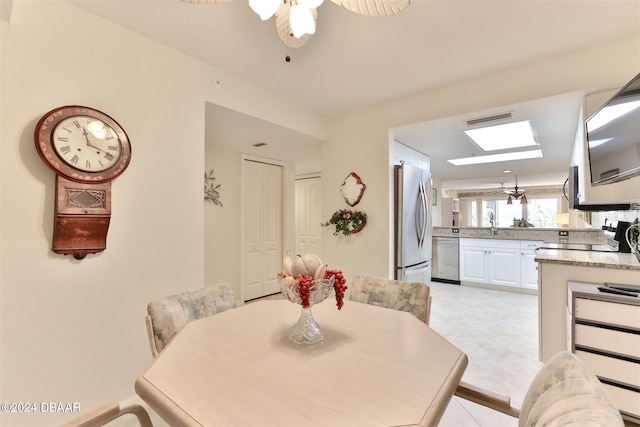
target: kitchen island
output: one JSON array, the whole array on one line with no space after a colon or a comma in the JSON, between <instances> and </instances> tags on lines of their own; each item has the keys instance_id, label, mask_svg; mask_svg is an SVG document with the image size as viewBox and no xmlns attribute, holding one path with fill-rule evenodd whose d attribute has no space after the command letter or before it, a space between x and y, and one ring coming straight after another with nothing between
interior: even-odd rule
<instances>
[{"instance_id":1,"label":"kitchen island","mask_svg":"<svg viewBox=\"0 0 640 427\"><path fill-rule=\"evenodd\" d=\"M568 282L581 282L597 284L612 283L640 285L640 263L634 254L613 252L603 252L545 249L540 249L536 252L535 260L538 264L539 280L538 302L539 312L539 357L541 361L546 362L559 351L568 349L567 320Z\"/></svg>"}]
</instances>

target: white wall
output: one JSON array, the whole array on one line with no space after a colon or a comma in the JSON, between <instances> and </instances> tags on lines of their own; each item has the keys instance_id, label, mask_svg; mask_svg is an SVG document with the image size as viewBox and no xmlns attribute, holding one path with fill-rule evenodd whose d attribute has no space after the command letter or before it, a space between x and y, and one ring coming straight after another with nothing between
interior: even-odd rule
<instances>
[{"instance_id":1,"label":"white wall","mask_svg":"<svg viewBox=\"0 0 640 427\"><path fill-rule=\"evenodd\" d=\"M252 85L92 15L62 1L14 1L9 22L1 22L1 142L0 271L2 343L0 373L2 402L80 402L83 413L110 400L121 400L134 395L134 382L151 361L143 319L148 300L203 286L205 273L204 216L211 214L212 206L204 206L203 194L205 101L217 103L322 138L324 120ZM132 143L132 161L126 172L112 183L112 217L106 251L79 261L51 252L54 192L54 174L41 162L34 148L33 134L36 121L50 109L67 104L89 105L112 115L127 131ZM56 426L77 414L1 414L0 426ZM239 232L223 224L222 242L235 242ZM234 206L233 182L225 179L224 201ZM212 87L212 76L222 77L226 84L220 88ZM233 220L239 213L232 208L223 213ZM223 270L220 279L236 279Z\"/></svg>"},{"instance_id":2,"label":"white wall","mask_svg":"<svg viewBox=\"0 0 640 427\"><path fill-rule=\"evenodd\" d=\"M233 286L238 302L240 298L240 234L241 218L239 214L241 202L241 175L240 171L241 157L239 152L227 149L221 146L208 146L205 151L206 156L205 163L207 172L213 168L217 183L221 185L220 189L222 206L218 206L208 202L205 205L205 283L227 282ZM235 237L230 232L236 233Z\"/></svg>"},{"instance_id":3,"label":"white wall","mask_svg":"<svg viewBox=\"0 0 640 427\"><path fill-rule=\"evenodd\" d=\"M640 62L640 39L635 36L558 57L511 69L348 113L331 118L328 142L323 148L323 214L328 218L332 212L344 206L336 188L349 171L358 172L367 186L367 191L358 207L366 212L373 223L357 235L349 238L337 237L324 230L322 246L327 262L342 266L347 278L359 272L386 277L390 274L387 267L393 254L388 244L387 226L389 221L390 180L381 173L388 170L388 129L419 122L464 114L587 89L600 90L617 85L621 86L637 73ZM336 152L343 153L341 162L334 161Z\"/></svg>"}]
</instances>

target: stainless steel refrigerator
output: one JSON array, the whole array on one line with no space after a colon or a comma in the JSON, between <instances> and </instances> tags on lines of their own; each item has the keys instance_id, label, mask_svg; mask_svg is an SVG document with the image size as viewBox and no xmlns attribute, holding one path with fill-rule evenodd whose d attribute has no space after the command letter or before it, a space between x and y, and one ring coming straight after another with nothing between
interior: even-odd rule
<instances>
[{"instance_id":1,"label":"stainless steel refrigerator","mask_svg":"<svg viewBox=\"0 0 640 427\"><path fill-rule=\"evenodd\" d=\"M395 278L399 280L430 283L431 276L432 238L431 207L431 172L405 163L395 166Z\"/></svg>"}]
</instances>

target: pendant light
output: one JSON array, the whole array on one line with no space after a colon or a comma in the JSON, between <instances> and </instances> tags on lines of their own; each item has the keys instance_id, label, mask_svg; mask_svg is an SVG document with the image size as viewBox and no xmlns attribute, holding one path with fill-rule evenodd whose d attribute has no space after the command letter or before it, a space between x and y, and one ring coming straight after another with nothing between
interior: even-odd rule
<instances>
[{"instance_id":1,"label":"pendant light","mask_svg":"<svg viewBox=\"0 0 640 427\"><path fill-rule=\"evenodd\" d=\"M521 193L518 189L517 179L517 175L516 178L516 182L514 191L509 192L508 195L507 204L513 204L512 198L517 200L520 199L520 203L523 204L528 204L527 199L525 194L523 190Z\"/></svg>"}]
</instances>

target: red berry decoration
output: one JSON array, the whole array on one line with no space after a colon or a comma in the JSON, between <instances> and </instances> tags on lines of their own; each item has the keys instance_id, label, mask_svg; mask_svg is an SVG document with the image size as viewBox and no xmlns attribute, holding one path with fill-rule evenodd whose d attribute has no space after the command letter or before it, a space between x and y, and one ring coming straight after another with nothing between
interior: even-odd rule
<instances>
[{"instance_id":1,"label":"red berry decoration","mask_svg":"<svg viewBox=\"0 0 640 427\"><path fill-rule=\"evenodd\" d=\"M329 279L333 276L335 276L334 283L334 288L337 308L340 310L344 304L343 302L344 294L348 288L346 285L346 280L340 270L331 270L327 269L324 276L324 279Z\"/></svg>"},{"instance_id":2,"label":"red berry decoration","mask_svg":"<svg viewBox=\"0 0 640 427\"><path fill-rule=\"evenodd\" d=\"M313 277L306 275L299 275L295 278L298 280L298 293L301 300L301 304L303 308L307 308L310 306L309 299L310 291L310 287L313 281Z\"/></svg>"}]
</instances>

